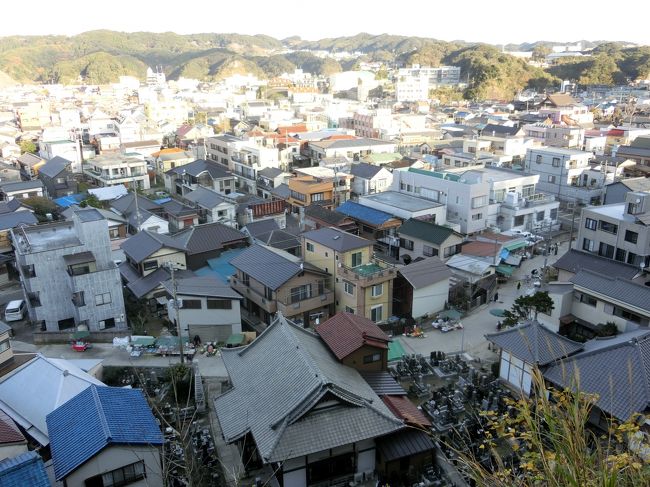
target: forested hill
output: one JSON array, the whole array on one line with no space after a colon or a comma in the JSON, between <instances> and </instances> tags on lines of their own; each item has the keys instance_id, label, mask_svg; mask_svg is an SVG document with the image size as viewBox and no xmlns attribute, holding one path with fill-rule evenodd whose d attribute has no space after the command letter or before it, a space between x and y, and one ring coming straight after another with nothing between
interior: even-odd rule
<instances>
[{"instance_id":1,"label":"forested hill","mask_svg":"<svg viewBox=\"0 0 650 487\"><path fill-rule=\"evenodd\" d=\"M308 41L295 37L279 40L265 35L211 34L180 35L172 33L125 33L101 30L88 32L71 37L57 36L16 36L0 38L0 74L6 83L7 76L18 82L53 83L75 83L82 80L90 84L102 84L116 81L121 74L144 78L147 66L161 66L170 79L185 77L213 81L233 74L250 72L262 77L271 77L299 68L321 76L356 67L360 61L379 61L390 65L394 63L430 65L449 64L461 66L463 79L470 80L471 85L464 95L469 98L509 98L518 90L528 87L542 88L556 85L560 79L572 79L585 84L611 84L647 75L650 70L650 47L624 48L620 43L600 43L594 50L595 56L587 58L566 58L558 65L545 70L530 66L524 61L502 53L500 48L484 44L471 44L461 41L446 42L428 38L406 36L359 34L355 36ZM553 44L542 42L518 46L508 45L508 49L534 49L541 54ZM316 55L313 51L348 52L351 56L340 61Z\"/></svg>"}]
</instances>

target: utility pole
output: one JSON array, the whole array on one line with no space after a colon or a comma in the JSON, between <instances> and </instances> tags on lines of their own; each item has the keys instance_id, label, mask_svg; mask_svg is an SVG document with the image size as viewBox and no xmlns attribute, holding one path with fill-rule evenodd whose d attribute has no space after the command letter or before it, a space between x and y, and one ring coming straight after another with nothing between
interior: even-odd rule
<instances>
[{"instance_id":1,"label":"utility pole","mask_svg":"<svg viewBox=\"0 0 650 487\"><path fill-rule=\"evenodd\" d=\"M577 203L573 202L572 209L572 215L570 231L569 246L569 250L572 248L573 236L574 227L575 223L576 204Z\"/></svg>"},{"instance_id":2,"label":"utility pole","mask_svg":"<svg viewBox=\"0 0 650 487\"><path fill-rule=\"evenodd\" d=\"M178 284L175 278L175 268L173 263L169 263L169 268L170 268L172 284L173 294L173 304L175 311L176 324L179 341L180 363L183 365L185 361L183 345L182 329L181 329L179 305L177 297L177 288Z\"/></svg>"}]
</instances>

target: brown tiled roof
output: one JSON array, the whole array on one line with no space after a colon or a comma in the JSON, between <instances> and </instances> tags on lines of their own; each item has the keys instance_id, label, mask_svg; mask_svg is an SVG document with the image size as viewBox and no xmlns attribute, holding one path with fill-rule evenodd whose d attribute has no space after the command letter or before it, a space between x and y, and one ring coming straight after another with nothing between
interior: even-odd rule
<instances>
[{"instance_id":1,"label":"brown tiled roof","mask_svg":"<svg viewBox=\"0 0 650 487\"><path fill-rule=\"evenodd\" d=\"M0 410L0 445L5 444L26 442L26 440L14 422L4 411Z\"/></svg>"},{"instance_id":2,"label":"brown tiled roof","mask_svg":"<svg viewBox=\"0 0 650 487\"><path fill-rule=\"evenodd\" d=\"M466 255L470 255L480 257L492 257L496 255L501 251L501 247L497 242L496 246L495 243L489 242L472 241L467 243L462 246L462 253Z\"/></svg>"},{"instance_id":3,"label":"brown tiled roof","mask_svg":"<svg viewBox=\"0 0 650 487\"><path fill-rule=\"evenodd\" d=\"M349 313L341 312L316 327L316 331L334 354L340 360L362 347L362 346L367 345L379 348L387 349L390 338L375 324L370 319Z\"/></svg>"},{"instance_id":4,"label":"brown tiled roof","mask_svg":"<svg viewBox=\"0 0 650 487\"><path fill-rule=\"evenodd\" d=\"M423 428L431 426L431 422L427 418L406 396L381 396L382 400L395 416L403 420L410 425Z\"/></svg>"}]
</instances>

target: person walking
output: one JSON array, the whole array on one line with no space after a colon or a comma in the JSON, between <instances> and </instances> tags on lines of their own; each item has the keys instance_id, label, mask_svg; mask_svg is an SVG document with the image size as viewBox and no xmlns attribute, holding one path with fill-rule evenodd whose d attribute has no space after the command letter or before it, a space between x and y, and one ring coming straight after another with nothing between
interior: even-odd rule
<instances>
[{"instance_id":1,"label":"person walking","mask_svg":"<svg viewBox=\"0 0 650 487\"><path fill-rule=\"evenodd\" d=\"M521 281L518 281L517 286L517 291L519 292L521 288Z\"/></svg>"}]
</instances>

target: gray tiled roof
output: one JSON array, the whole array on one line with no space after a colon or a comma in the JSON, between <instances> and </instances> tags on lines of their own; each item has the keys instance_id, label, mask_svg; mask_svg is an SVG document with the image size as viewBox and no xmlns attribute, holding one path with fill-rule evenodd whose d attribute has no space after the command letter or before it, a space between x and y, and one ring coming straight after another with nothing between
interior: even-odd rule
<instances>
[{"instance_id":1,"label":"gray tiled roof","mask_svg":"<svg viewBox=\"0 0 650 487\"><path fill-rule=\"evenodd\" d=\"M270 232L274 230L278 230L280 227L275 219L266 219L252 222L247 224L245 228L249 235L253 237Z\"/></svg>"},{"instance_id":2,"label":"gray tiled roof","mask_svg":"<svg viewBox=\"0 0 650 487\"><path fill-rule=\"evenodd\" d=\"M173 199L161 204L162 207L167 214L176 217L180 217L190 215L195 215L197 210L180 202Z\"/></svg>"},{"instance_id":3,"label":"gray tiled roof","mask_svg":"<svg viewBox=\"0 0 650 487\"><path fill-rule=\"evenodd\" d=\"M364 179L371 179L381 171L382 167L376 165L364 163L351 164L350 172L353 176L358 177Z\"/></svg>"},{"instance_id":4,"label":"gray tiled roof","mask_svg":"<svg viewBox=\"0 0 650 487\"><path fill-rule=\"evenodd\" d=\"M544 377L551 382L562 387L575 388L577 381L581 391L598 395L596 405L603 411L622 421L628 420L635 413L648 413L650 409L650 331L644 335L622 342L614 341L611 346L581 353L553 365L544 372Z\"/></svg>"},{"instance_id":5,"label":"gray tiled roof","mask_svg":"<svg viewBox=\"0 0 650 487\"><path fill-rule=\"evenodd\" d=\"M411 263L400 268L399 273L410 283L413 288L418 289L434 284L449 278L452 274L449 268L437 257L430 257L419 261Z\"/></svg>"},{"instance_id":6,"label":"gray tiled roof","mask_svg":"<svg viewBox=\"0 0 650 487\"><path fill-rule=\"evenodd\" d=\"M602 295L625 303L640 309L648 310L650 305L650 287L640 284L618 277L612 277L589 270L581 270L574 276L570 280L577 286Z\"/></svg>"},{"instance_id":7,"label":"gray tiled roof","mask_svg":"<svg viewBox=\"0 0 650 487\"><path fill-rule=\"evenodd\" d=\"M411 218L403 223L397 230L401 237L402 235L416 238L432 244L440 245L444 243L450 236L455 234L458 235L453 229L422 220Z\"/></svg>"},{"instance_id":8,"label":"gray tiled roof","mask_svg":"<svg viewBox=\"0 0 650 487\"><path fill-rule=\"evenodd\" d=\"M294 235L284 230L278 229L267 233L256 236L258 240L272 247L280 249L288 249L300 247L301 243L299 239Z\"/></svg>"},{"instance_id":9,"label":"gray tiled roof","mask_svg":"<svg viewBox=\"0 0 650 487\"><path fill-rule=\"evenodd\" d=\"M634 278L639 272L640 268L602 257L573 249L570 249L556 261L553 265L556 269L564 270L573 273L577 273L581 270L588 270L595 271L608 276L630 279Z\"/></svg>"},{"instance_id":10,"label":"gray tiled roof","mask_svg":"<svg viewBox=\"0 0 650 487\"><path fill-rule=\"evenodd\" d=\"M16 211L18 209L23 205L19 200L15 198L8 201L0 201L0 214L4 214Z\"/></svg>"},{"instance_id":11,"label":"gray tiled roof","mask_svg":"<svg viewBox=\"0 0 650 487\"><path fill-rule=\"evenodd\" d=\"M372 241L368 240L334 228L321 228L321 229L310 231L303 234L306 239L314 241L326 247L339 252L347 252L347 251L372 245Z\"/></svg>"},{"instance_id":12,"label":"gray tiled roof","mask_svg":"<svg viewBox=\"0 0 650 487\"><path fill-rule=\"evenodd\" d=\"M258 175L273 179L282 174L283 173L282 169L273 167L268 167L258 171Z\"/></svg>"},{"instance_id":13,"label":"gray tiled roof","mask_svg":"<svg viewBox=\"0 0 650 487\"><path fill-rule=\"evenodd\" d=\"M128 215L135 211L135 202L134 193L130 193L114 200L110 202L110 207L117 211L119 214L127 216ZM146 210L150 211L162 208L159 205L148 199L138 195L138 208L141 210Z\"/></svg>"},{"instance_id":14,"label":"gray tiled roof","mask_svg":"<svg viewBox=\"0 0 650 487\"><path fill-rule=\"evenodd\" d=\"M37 219L31 211L20 210L22 211L17 211L0 215L0 230L3 230L15 227L22 224L27 225L34 225L38 223Z\"/></svg>"},{"instance_id":15,"label":"gray tiled roof","mask_svg":"<svg viewBox=\"0 0 650 487\"><path fill-rule=\"evenodd\" d=\"M184 250L183 245L172 237L144 230L135 235L131 236L120 245L125 254L129 256L134 262L139 263L157 251L164 247L168 247L179 250Z\"/></svg>"},{"instance_id":16,"label":"gray tiled roof","mask_svg":"<svg viewBox=\"0 0 650 487\"><path fill-rule=\"evenodd\" d=\"M285 460L388 434L403 428L404 424L392 414L357 371L338 362L316 334L290 323L280 315L251 345L241 348L222 350L222 356L234 388L214 400L215 408L226 442L233 442L250 432L265 463ZM334 400L339 404L317 411L312 410L322 400Z\"/></svg>"},{"instance_id":17,"label":"gray tiled roof","mask_svg":"<svg viewBox=\"0 0 650 487\"><path fill-rule=\"evenodd\" d=\"M38 180L31 180L27 181L18 181L5 183L0 185L0 189L4 192L8 192L15 191L35 189L44 187L42 181Z\"/></svg>"},{"instance_id":18,"label":"gray tiled roof","mask_svg":"<svg viewBox=\"0 0 650 487\"><path fill-rule=\"evenodd\" d=\"M545 365L561 358L566 357L582 349L583 345L562 336L550 330L543 325L535 321L531 321L522 325L499 332L486 335L486 339L521 360L530 364Z\"/></svg>"},{"instance_id":19,"label":"gray tiled roof","mask_svg":"<svg viewBox=\"0 0 650 487\"><path fill-rule=\"evenodd\" d=\"M59 156L57 156L47 161L47 162L39 168L38 173L40 175L44 175L50 178L54 178L64 170L70 167L71 161L68 160Z\"/></svg>"},{"instance_id":20,"label":"gray tiled roof","mask_svg":"<svg viewBox=\"0 0 650 487\"><path fill-rule=\"evenodd\" d=\"M162 267L156 268L156 270L149 274L127 283L129 289L137 298L141 298L155 289L170 278L170 272Z\"/></svg>"},{"instance_id":21,"label":"gray tiled roof","mask_svg":"<svg viewBox=\"0 0 650 487\"><path fill-rule=\"evenodd\" d=\"M285 199L289 198L290 194L290 190L287 184L283 183L272 189L271 192L274 196Z\"/></svg>"},{"instance_id":22,"label":"gray tiled roof","mask_svg":"<svg viewBox=\"0 0 650 487\"><path fill-rule=\"evenodd\" d=\"M174 235L174 240L184 247L188 255L191 255L223 248L226 244L230 243L245 242L247 237L241 232L231 227L218 222L196 225L184 230Z\"/></svg>"},{"instance_id":23,"label":"gray tiled roof","mask_svg":"<svg viewBox=\"0 0 650 487\"><path fill-rule=\"evenodd\" d=\"M185 199L207 209L210 209L215 207L227 200L223 195L202 186L198 186L195 190L186 195Z\"/></svg>"},{"instance_id":24,"label":"gray tiled roof","mask_svg":"<svg viewBox=\"0 0 650 487\"><path fill-rule=\"evenodd\" d=\"M239 270L247 274L255 280L272 289L276 290L294 276L301 272L302 269L299 263L293 261L261 245L256 244L248 248L243 252L231 260L230 264Z\"/></svg>"},{"instance_id":25,"label":"gray tiled roof","mask_svg":"<svg viewBox=\"0 0 650 487\"><path fill-rule=\"evenodd\" d=\"M230 177L233 175L216 162L203 160L197 160L187 164L171 169L165 173L168 174L182 174L184 173L196 177L205 172L207 172L213 179L226 178Z\"/></svg>"}]
</instances>

